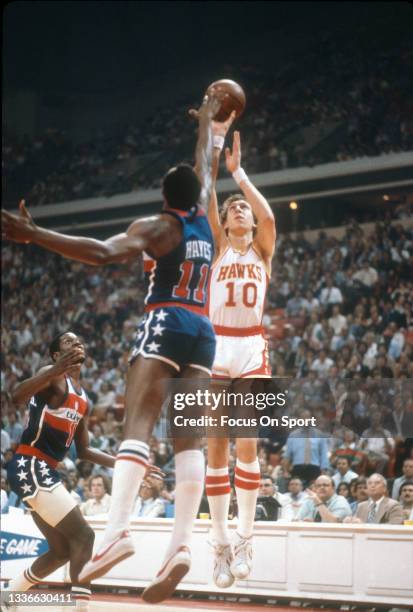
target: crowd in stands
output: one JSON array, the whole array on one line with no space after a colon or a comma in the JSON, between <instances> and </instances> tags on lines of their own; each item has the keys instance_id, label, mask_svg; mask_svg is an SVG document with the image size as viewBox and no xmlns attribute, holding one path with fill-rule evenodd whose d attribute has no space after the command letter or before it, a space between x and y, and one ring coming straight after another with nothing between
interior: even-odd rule
<instances>
[{"instance_id":1,"label":"crowd in stands","mask_svg":"<svg viewBox=\"0 0 413 612\"><path fill-rule=\"evenodd\" d=\"M403 151L413 150L413 124L410 102L413 93L410 69L413 51L411 42L400 39L397 46L384 44L371 50L359 27L350 35L322 31L314 39L310 37L306 46L280 62L263 62L261 55L255 63L253 53L240 68L225 66L225 72L244 83L248 100L248 109L238 126L242 133L244 159L249 172L261 172ZM69 135L57 129L50 129L33 140L6 138L3 148L4 197L10 203L24 196L31 205L53 203L97 196L107 196L137 189L158 187L161 175L178 157L192 159L194 144L193 127L186 112L200 97L199 92L188 92L188 97L179 99L174 104L169 100L139 122L102 131L80 144L74 144ZM307 128L313 129L310 141L304 132ZM332 140L328 146L322 146L323 141L331 136Z\"/></svg>"},{"instance_id":2,"label":"crowd in stands","mask_svg":"<svg viewBox=\"0 0 413 612\"><path fill-rule=\"evenodd\" d=\"M413 478L413 282L413 229L400 221L378 223L369 231L352 220L341 240L322 230L315 241L308 241L304 234L279 237L264 322L268 339L273 375L290 379L290 413L301 418L317 417L317 434L308 435L304 427L290 432L265 431L258 450L263 479L256 519L272 517L315 520L318 502L338 504L334 493L339 490L339 506L345 509L345 517L366 518L365 512L357 515L358 504L372 497L370 489L385 490L402 505L405 518L411 505ZM4 469L17 446L27 415L25 406L13 406L9 395L16 383L32 375L48 361L48 345L56 334L70 329L83 337L89 353L82 369L82 383L91 400L90 445L115 454L122 438L123 399L129 351L143 312L144 289L142 263L93 268L52 255L32 246L6 244L3 248L2 266L3 286L3 322L1 375L2 397L2 507L21 503L8 490ZM152 475L137 494L134 516L171 516L173 512L174 468L172 448L157 427L150 443L150 461L164 471L164 478ZM111 471L77 459L73 446L60 466L66 485L88 515L105 511L109 500ZM271 489L272 508L263 499ZM231 475L236 464L233 453L230 458ZM236 515L236 499L232 500L231 513ZM208 512L205 499L200 511ZM306 515L299 500L306 501Z\"/></svg>"}]
</instances>

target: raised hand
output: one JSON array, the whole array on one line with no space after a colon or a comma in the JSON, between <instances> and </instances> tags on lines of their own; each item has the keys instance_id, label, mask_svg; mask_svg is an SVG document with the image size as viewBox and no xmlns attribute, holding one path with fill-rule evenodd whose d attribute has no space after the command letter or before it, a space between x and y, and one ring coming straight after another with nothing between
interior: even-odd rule
<instances>
[{"instance_id":1,"label":"raised hand","mask_svg":"<svg viewBox=\"0 0 413 612\"><path fill-rule=\"evenodd\" d=\"M233 142L232 153L229 147L225 147L225 157L226 165L228 172L233 173L239 168L241 167L241 150L240 135L239 131L234 131L233 138Z\"/></svg>"},{"instance_id":2,"label":"raised hand","mask_svg":"<svg viewBox=\"0 0 413 612\"><path fill-rule=\"evenodd\" d=\"M75 347L64 353L57 359L52 368L53 375L58 376L68 372L73 368L80 365L84 361L85 355L83 348Z\"/></svg>"},{"instance_id":3,"label":"raised hand","mask_svg":"<svg viewBox=\"0 0 413 612\"><path fill-rule=\"evenodd\" d=\"M207 95L206 93L201 106L198 110L194 109L190 109L188 112L191 117L199 121L204 118L211 121L216 115L220 109L221 103L218 99L215 94L215 90L212 88Z\"/></svg>"},{"instance_id":4,"label":"raised hand","mask_svg":"<svg viewBox=\"0 0 413 612\"><path fill-rule=\"evenodd\" d=\"M16 242L25 243L30 243L36 228L36 226L32 218L25 205L25 200L22 199L19 204L19 216L4 210L2 210L2 237Z\"/></svg>"},{"instance_id":5,"label":"raised hand","mask_svg":"<svg viewBox=\"0 0 413 612\"><path fill-rule=\"evenodd\" d=\"M214 136L220 136L225 137L229 129L234 121L236 117L236 112L234 109L226 121L220 122L212 120L211 122L212 132Z\"/></svg>"}]
</instances>

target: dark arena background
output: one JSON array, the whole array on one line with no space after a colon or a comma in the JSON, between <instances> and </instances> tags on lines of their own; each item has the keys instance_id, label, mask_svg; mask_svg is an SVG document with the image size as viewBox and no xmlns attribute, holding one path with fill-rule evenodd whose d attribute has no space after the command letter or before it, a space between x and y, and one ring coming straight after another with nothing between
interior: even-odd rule
<instances>
[{"instance_id":1,"label":"dark arena background","mask_svg":"<svg viewBox=\"0 0 413 612\"><path fill-rule=\"evenodd\" d=\"M17 2L6 5L3 24L3 208L15 213L22 197L37 224L63 233L105 239L126 229L134 219L161 211L161 179L169 168L181 160L193 164L197 129L187 110L199 107L208 84L225 77L242 84L247 98L246 111L234 127L241 132L242 166L270 203L277 225L276 249L263 320L273 376L291 380L296 409L317 416L327 444L318 465L356 513L357 505L370 497L365 481L377 472L385 478L384 497L396 501L403 517L394 522L335 524L296 519L306 494L294 488L294 458L286 436L269 435L259 440L260 487L254 532L254 569L250 577L223 591L213 585L209 506L204 495L194 532L191 570L170 600L158 605L144 604L141 594L158 570L174 519L175 466L171 442L158 424L150 441L150 462L163 470L149 497L139 490L130 528L137 552L94 583L89 610L219 611L310 610L397 610L412 607L413 595L413 8L408 2ZM121 442L128 355L144 308L144 265L141 257L132 263L93 267L71 261L35 246L2 241L1 486L1 578L4 598L9 581L24 571L47 546L25 506L9 486L6 472L26 423L28 406L12 403L12 389L49 362L48 347L55 334L70 329L85 340L88 355L82 369L82 384L93 406L89 420L90 445L115 456ZM112 470L79 459L73 445L57 470L99 539L105 527L110 500ZM71 592L67 564L24 594L44 596ZM217 187L219 202L237 187L222 162ZM236 504L230 504L230 529L236 529ZM235 460L231 445L230 474L232 484ZM50 600L48 608L60 610L59 604ZM25 608L38 610L33 599Z\"/></svg>"}]
</instances>

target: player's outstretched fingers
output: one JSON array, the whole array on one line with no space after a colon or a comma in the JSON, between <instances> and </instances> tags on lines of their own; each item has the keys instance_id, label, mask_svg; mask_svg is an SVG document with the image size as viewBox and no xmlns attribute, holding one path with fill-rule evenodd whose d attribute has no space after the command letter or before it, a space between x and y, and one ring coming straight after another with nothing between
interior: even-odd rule
<instances>
[{"instance_id":1,"label":"player's outstretched fingers","mask_svg":"<svg viewBox=\"0 0 413 612\"><path fill-rule=\"evenodd\" d=\"M192 118L196 120L199 118L199 111L195 109L189 109L188 113L191 117Z\"/></svg>"},{"instance_id":2,"label":"player's outstretched fingers","mask_svg":"<svg viewBox=\"0 0 413 612\"><path fill-rule=\"evenodd\" d=\"M26 204L24 199L21 199L19 203L19 207L20 215L26 218L31 220L32 218L31 214L29 212L26 207Z\"/></svg>"},{"instance_id":3,"label":"player's outstretched fingers","mask_svg":"<svg viewBox=\"0 0 413 612\"><path fill-rule=\"evenodd\" d=\"M224 124L227 129L231 126L234 121L236 117L236 112L237 111L233 110L228 118L224 123Z\"/></svg>"}]
</instances>

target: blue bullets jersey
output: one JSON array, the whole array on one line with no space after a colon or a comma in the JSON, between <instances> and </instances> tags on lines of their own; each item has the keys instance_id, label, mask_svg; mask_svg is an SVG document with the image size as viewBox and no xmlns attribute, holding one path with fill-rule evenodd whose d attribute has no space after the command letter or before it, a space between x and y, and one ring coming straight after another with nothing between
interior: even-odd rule
<instances>
[{"instance_id":1,"label":"blue bullets jersey","mask_svg":"<svg viewBox=\"0 0 413 612\"><path fill-rule=\"evenodd\" d=\"M79 392L75 388L69 376L65 376L67 388L66 396L59 408L51 408L38 394L32 397L29 404L29 422L22 434L20 444L16 452L22 454L27 454L48 460L51 465L62 460L70 447L80 420L88 413L88 398L82 387Z\"/></svg>"}]
</instances>

